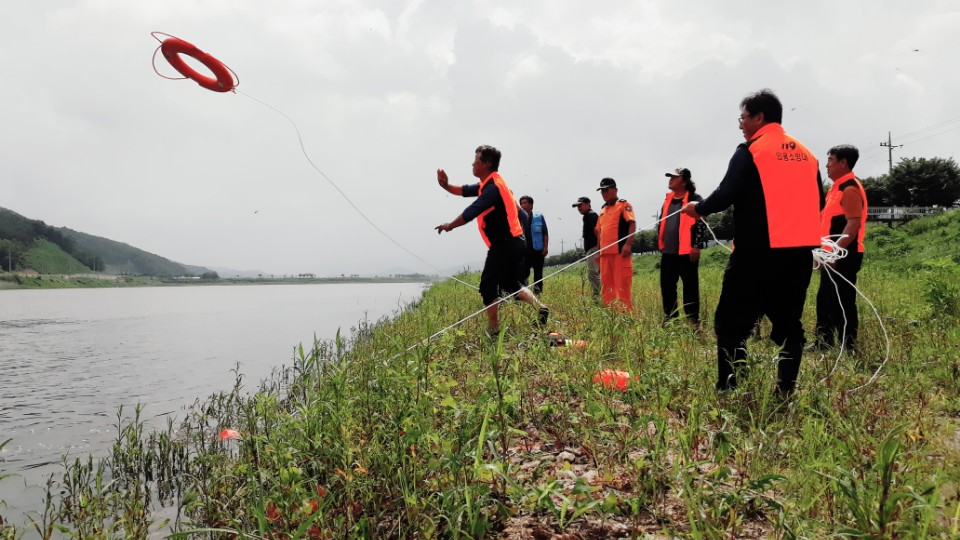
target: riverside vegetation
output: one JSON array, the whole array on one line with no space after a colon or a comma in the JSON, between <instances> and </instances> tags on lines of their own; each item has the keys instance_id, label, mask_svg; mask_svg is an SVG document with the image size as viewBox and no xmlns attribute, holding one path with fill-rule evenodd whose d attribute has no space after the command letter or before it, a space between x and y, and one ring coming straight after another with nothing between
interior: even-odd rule
<instances>
[{"instance_id":1,"label":"riverside vegetation","mask_svg":"<svg viewBox=\"0 0 960 540\"><path fill-rule=\"evenodd\" d=\"M656 256L636 258L635 316L616 315L594 304L577 267L548 280L544 296L551 306L551 328L587 342L586 348L550 347L532 324L536 314L515 302L501 312L508 330L494 343L485 338L479 316L406 353L408 347L479 308L476 292L452 281L433 285L419 302L388 321L359 325L350 344L339 338L300 349L292 363L249 394L239 373L234 389L195 403L181 423L160 432L144 433L139 410L117 412L117 441L109 459L67 461L62 477L50 479L45 510L22 525L2 524L0 538L16 538L25 533L82 538L143 537L155 532L178 538L540 538L677 537L702 538L958 538L960 527L960 211L892 227L870 226L868 256L858 284L879 310L890 341L889 362L880 323L861 298L860 353L837 360L836 353L804 355L797 394L783 402L774 395L775 349L769 341L750 339L749 374L735 393L715 393L715 342L708 326L702 336L680 322L661 327ZM701 279L704 314L715 309L726 252L714 247L704 252ZM600 369L626 369L633 376L625 393L593 384L592 376ZM815 277L804 315L807 329L813 327ZM240 439L219 439L225 427L239 431ZM880 376L871 384L863 386L882 365Z\"/></svg>"}]
</instances>

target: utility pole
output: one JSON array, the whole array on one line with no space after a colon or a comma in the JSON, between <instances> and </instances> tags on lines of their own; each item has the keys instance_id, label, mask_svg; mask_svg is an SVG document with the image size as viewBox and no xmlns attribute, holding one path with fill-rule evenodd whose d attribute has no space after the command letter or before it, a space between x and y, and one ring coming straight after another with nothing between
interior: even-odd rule
<instances>
[{"instance_id":1,"label":"utility pole","mask_svg":"<svg viewBox=\"0 0 960 540\"><path fill-rule=\"evenodd\" d=\"M891 135L888 130L888 140L886 143L882 142L880 144L881 147L888 147L888 173L892 171L892 150L895 148L900 148L904 145L892 145Z\"/></svg>"},{"instance_id":2,"label":"utility pole","mask_svg":"<svg viewBox=\"0 0 960 540\"><path fill-rule=\"evenodd\" d=\"M560 240L561 248L560 254L564 252L564 240L562 237Z\"/></svg>"}]
</instances>

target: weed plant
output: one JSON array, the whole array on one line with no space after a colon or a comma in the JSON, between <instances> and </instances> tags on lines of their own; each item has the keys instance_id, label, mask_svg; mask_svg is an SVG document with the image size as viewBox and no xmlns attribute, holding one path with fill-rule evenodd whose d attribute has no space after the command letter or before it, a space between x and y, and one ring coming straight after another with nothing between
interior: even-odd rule
<instances>
[{"instance_id":1,"label":"weed plant","mask_svg":"<svg viewBox=\"0 0 960 540\"><path fill-rule=\"evenodd\" d=\"M598 305L586 291L582 269L574 268L548 281L542 298L551 306L550 329L587 342L586 347L550 347L529 306L511 301L501 311L505 331L493 341L484 335L482 318L475 318L423 345L420 340L480 307L476 292L452 281L432 285L419 302L386 321L359 325L350 341L340 338L296 350L292 363L248 394L238 373L235 388L196 403L183 423L160 433L144 434L137 410L118 412L118 439L111 457L100 463L78 460L66 464L62 480L51 483L47 512L33 521L41 537L145 537L154 532L181 538L596 538L619 537L759 538L958 538L960 523L960 325L950 297L950 267L935 262L952 254L897 263L868 258L858 285L878 309L891 346L888 361L884 331L869 306L860 300L860 347L855 355L833 351L804 355L797 392L785 400L775 393L776 349L767 339L750 339L747 373L736 392L714 392L716 354L711 322L726 256L720 247L706 251L700 274L705 326L700 332L679 321L662 324L656 255L636 259L633 315L617 314ZM594 384L593 375L603 369L628 370L632 379L624 392ZM960 228L960 214L917 234L945 234ZM816 277L805 310L805 327L813 328ZM870 246L881 257L893 228ZM224 428L239 430L240 439L220 439ZM24 532L0 523L5 539Z\"/></svg>"}]
</instances>

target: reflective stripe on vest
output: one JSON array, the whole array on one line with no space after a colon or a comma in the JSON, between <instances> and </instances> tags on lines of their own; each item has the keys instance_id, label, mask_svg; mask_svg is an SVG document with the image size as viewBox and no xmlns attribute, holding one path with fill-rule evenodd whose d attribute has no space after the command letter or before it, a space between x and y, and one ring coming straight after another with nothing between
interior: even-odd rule
<instances>
[{"instance_id":1,"label":"reflective stripe on vest","mask_svg":"<svg viewBox=\"0 0 960 540\"><path fill-rule=\"evenodd\" d=\"M836 180L834 184L827 193L825 206L821 214L821 222L820 229L822 237L827 237L833 234L840 234L842 229L835 232L831 231L832 222L835 217L844 217L844 210L842 206L842 198L845 187L852 182L853 187L857 190L863 203L862 213L860 217L860 226L856 243L857 252L864 252L864 242L867 214L867 200L864 189L860 181L855 177L854 173L850 172ZM846 223L846 217L843 222Z\"/></svg>"},{"instance_id":2,"label":"reflective stripe on vest","mask_svg":"<svg viewBox=\"0 0 960 540\"><path fill-rule=\"evenodd\" d=\"M689 255L691 251L691 240L690 236L692 228L697 221L693 218L683 213L680 213L678 255ZM673 199L673 193L669 192L666 197L661 214L661 220L658 237L659 248L662 252L665 247L664 239L665 219L668 213L671 202ZM689 191L684 194L681 206L682 209L689 202Z\"/></svg>"},{"instance_id":3,"label":"reflective stripe on vest","mask_svg":"<svg viewBox=\"0 0 960 540\"><path fill-rule=\"evenodd\" d=\"M509 230L513 237L519 237L523 235L523 229L519 217L518 206L511 192L498 172L492 172L479 184L478 193L478 197L484 189L492 184L492 188L497 190L503 203ZM491 241L488 237L485 230L486 222L486 216L497 207L493 206L479 214L477 218L477 223L480 234L487 247L491 247Z\"/></svg>"},{"instance_id":4,"label":"reflective stripe on vest","mask_svg":"<svg viewBox=\"0 0 960 540\"><path fill-rule=\"evenodd\" d=\"M543 248L543 229L545 224L542 214L538 213L533 213L533 217L531 219L531 235L532 249L540 252Z\"/></svg>"},{"instance_id":5,"label":"reflective stripe on vest","mask_svg":"<svg viewBox=\"0 0 960 540\"><path fill-rule=\"evenodd\" d=\"M805 146L785 133L781 125L776 123L769 123L760 128L748 146L759 173L766 207L770 248L811 247L820 246L820 195L817 182L818 172L818 162Z\"/></svg>"}]
</instances>

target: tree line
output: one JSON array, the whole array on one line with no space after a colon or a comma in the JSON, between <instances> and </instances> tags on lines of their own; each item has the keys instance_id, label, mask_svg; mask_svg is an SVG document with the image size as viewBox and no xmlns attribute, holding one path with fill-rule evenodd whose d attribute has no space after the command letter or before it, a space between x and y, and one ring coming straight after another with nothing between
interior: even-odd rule
<instances>
[{"instance_id":1,"label":"tree line","mask_svg":"<svg viewBox=\"0 0 960 540\"><path fill-rule=\"evenodd\" d=\"M861 178L870 206L943 207L956 206L960 200L960 168L952 158L904 158L886 174L876 177Z\"/></svg>"}]
</instances>

